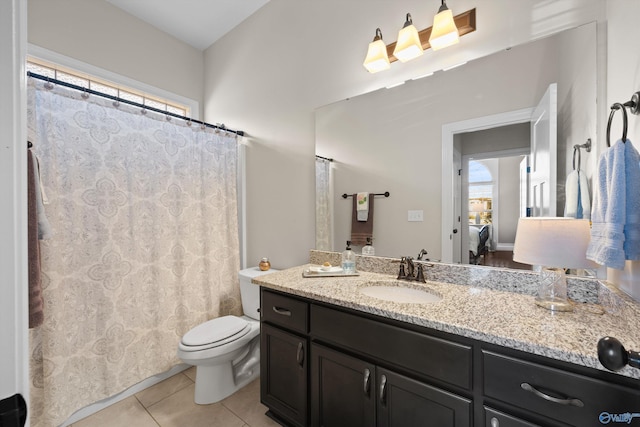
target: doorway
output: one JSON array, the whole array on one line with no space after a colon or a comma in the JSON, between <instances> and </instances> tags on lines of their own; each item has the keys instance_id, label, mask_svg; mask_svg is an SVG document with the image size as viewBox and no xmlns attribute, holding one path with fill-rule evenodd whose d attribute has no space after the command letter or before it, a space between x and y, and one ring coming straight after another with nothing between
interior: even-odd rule
<instances>
[{"instance_id":1,"label":"doorway","mask_svg":"<svg viewBox=\"0 0 640 427\"><path fill-rule=\"evenodd\" d=\"M458 223L458 218L468 218L468 205L461 202L456 203L453 199L455 182L458 178L458 169L454 167L449 168L444 165L454 165L454 140L456 140L455 146L461 150L459 141L461 134L483 131L518 124L529 123L534 109L528 108L442 125L442 153L443 158L442 179L442 262L461 262L454 258L454 240L458 240L455 244L456 248L462 247L462 233L454 233L454 224ZM487 147L483 149L477 148L484 153L507 150L507 147L495 149L495 144L493 149ZM456 251L455 258L459 258L460 251ZM475 152L466 154L479 154Z\"/></svg>"}]
</instances>

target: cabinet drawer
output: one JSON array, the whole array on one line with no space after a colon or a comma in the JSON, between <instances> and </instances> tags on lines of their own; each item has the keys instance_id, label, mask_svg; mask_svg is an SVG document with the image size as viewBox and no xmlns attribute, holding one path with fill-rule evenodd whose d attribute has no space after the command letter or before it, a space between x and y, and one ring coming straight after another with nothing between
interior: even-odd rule
<instances>
[{"instance_id":1,"label":"cabinet drawer","mask_svg":"<svg viewBox=\"0 0 640 427\"><path fill-rule=\"evenodd\" d=\"M330 343L362 353L393 366L398 366L453 385L467 389L471 389L472 355L472 347L429 336L413 331L329 308L311 305L311 334L321 340Z\"/></svg>"},{"instance_id":2,"label":"cabinet drawer","mask_svg":"<svg viewBox=\"0 0 640 427\"><path fill-rule=\"evenodd\" d=\"M606 419L610 415L630 413L640 413L640 390L632 389L585 376L483 350L484 382L484 395L529 411L575 426L601 425L600 418Z\"/></svg>"},{"instance_id":3,"label":"cabinet drawer","mask_svg":"<svg viewBox=\"0 0 640 427\"><path fill-rule=\"evenodd\" d=\"M262 289L261 294L261 320L284 327L291 330L306 334L308 331L308 303L283 295L278 294Z\"/></svg>"},{"instance_id":4,"label":"cabinet drawer","mask_svg":"<svg viewBox=\"0 0 640 427\"><path fill-rule=\"evenodd\" d=\"M503 413L493 409L485 406L484 408L485 414L485 427L540 427L536 424L533 424Z\"/></svg>"}]
</instances>

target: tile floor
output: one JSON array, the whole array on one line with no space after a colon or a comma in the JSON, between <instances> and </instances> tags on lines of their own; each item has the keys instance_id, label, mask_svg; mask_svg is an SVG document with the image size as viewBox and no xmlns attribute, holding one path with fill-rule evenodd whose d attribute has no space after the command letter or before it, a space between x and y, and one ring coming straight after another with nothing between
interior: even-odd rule
<instances>
[{"instance_id":1,"label":"tile floor","mask_svg":"<svg viewBox=\"0 0 640 427\"><path fill-rule=\"evenodd\" d=\"M195 385L195 368L192 367L94 414L71 425L71 427L205 427L270 427L279 425L265 415L267 408L260 403L260 381L257 379L231 396L218 403L207 405L196 405L193 400Z\"/></svg>"}]
</instances>

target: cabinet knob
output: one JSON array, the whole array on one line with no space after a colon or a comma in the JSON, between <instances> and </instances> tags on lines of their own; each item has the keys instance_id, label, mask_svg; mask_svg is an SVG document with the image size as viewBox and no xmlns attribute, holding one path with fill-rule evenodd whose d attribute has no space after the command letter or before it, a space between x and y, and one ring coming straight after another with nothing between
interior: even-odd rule
<instances>
[{"instance_id":1,"label":"cabinet knob","mask_svg":"<svg viewBox=\"0 0 640 427\"><path fill-rule=\"evenodd\" d=\"M490 421L490 427L499 427L500 425L499 421L496 417L492 417Z\"/></svg>"}]
</instances>

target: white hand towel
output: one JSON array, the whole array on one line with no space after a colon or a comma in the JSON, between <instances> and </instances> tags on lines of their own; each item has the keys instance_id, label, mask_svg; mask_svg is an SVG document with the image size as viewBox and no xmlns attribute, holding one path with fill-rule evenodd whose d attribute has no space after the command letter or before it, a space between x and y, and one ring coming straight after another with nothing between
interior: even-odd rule
<instances>
[{"instance_id":1,"label":"white hand towel","mask_svg":"<svg viewBox=\"0 0 640 427\"><path fill-rule=\"evenodd\" d=\"M365 222L368 220L369 206L369 192L360 192L356 194L356 202L357 220L361 222Z\"/></svg>"},{"instance_id":2,"label":"white hand towel","mask_svg":"<svg viewBox=\"0 0 640 427\"><path fill-rule=\"evenodd\" d=\"M589 188L587 178L585 172L579 172L579 203L578 214L577 218L591 219L591 204Z\"/></svg>"},{"instance_id":3,"label":"white hand towel","mask_svg":"<svg viewBox=\"0 0 640 427\"><path fill-rule=\"evenodd\" d=\"M625 259L635 261L640 260L640 192L637 187L640 183L640 155L629 139L625 144L625 172L626 192L625 208L626 214L626 220L624 226L624 245Z\"/></svg>"},{"instance_id":4,"label":"white hand towel","mask_svg":"<svg viewBox=\"0 0 640 427\"><path fill-rule=\"evenodd\" d=\"M565 189L565 217L570 217L577 218L578 210L578 198L580 185L579 182L579 172L573 169L568 175L566 180Z\"/></svg>"},{"instance_id":5,"label":"white hand towel","mask_svg":"<svg viewBox=\"0 0 640 427\"><path fill-rule=\"evenodd\" d=\"M598 162L598 167L594 200L591 217L592 221L591 240L587 249L586 258L608 267L620 269L624 268L625 258L623 243L625 238L624 233L624 225L626 221L626 203L625 144L619 139L612 147L603 153Z\"/></svg>"}]
</instances>

